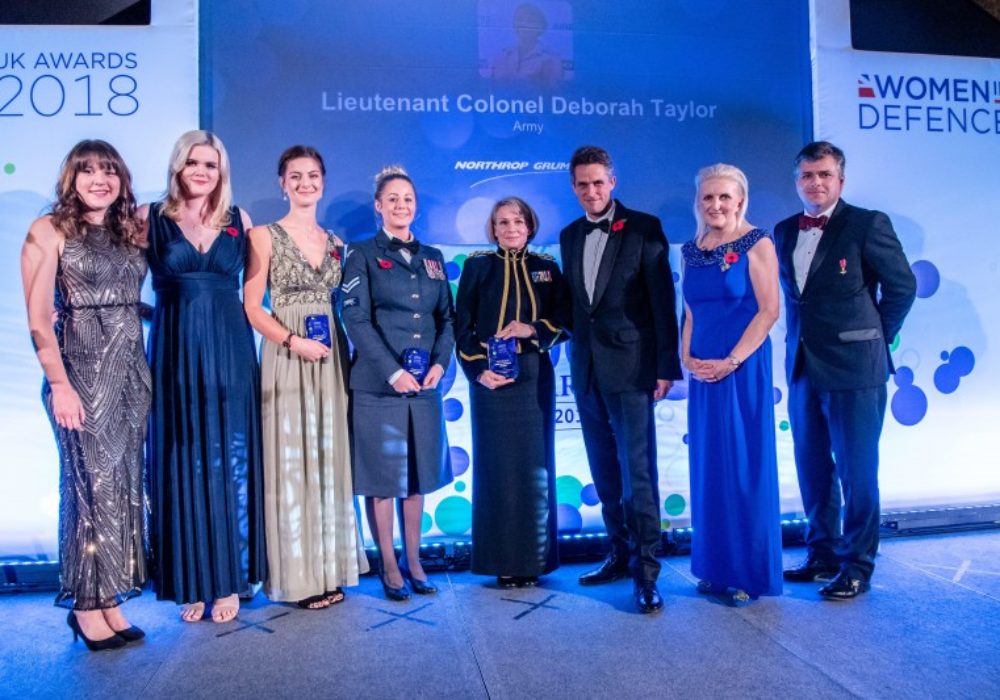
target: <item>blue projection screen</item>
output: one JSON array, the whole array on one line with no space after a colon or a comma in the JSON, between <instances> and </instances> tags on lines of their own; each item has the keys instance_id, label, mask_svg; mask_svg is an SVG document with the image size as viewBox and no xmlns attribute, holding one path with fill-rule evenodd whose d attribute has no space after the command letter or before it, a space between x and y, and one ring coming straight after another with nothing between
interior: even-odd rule
<instances>
[{"instance_id":1,"label":"blue projection screen","mask_svg":"<svg viewBox=\"0 0 1000 700\"><path fill-rule=\"evenodd\" d=\"M369 2L257 4L252 12L236 0L219 0L203 7L203 30L214 38L204 46L202 74L204 120L225 139L232 157L236 198L261 223L283 215L276 175L276 159L285 147L299 142L317 146L327 159L328 177L323 223L350 241L373 234L372 175L388 163L402 163L414 178L418 192L417 236L443 247L452 280L457 282L465 255L486 245L483 225L494 200L510 193L525 197L538 211L542 226L535 243L558 257L558 230L581 213L569 185L567 166L572 150L587 142L605 146L616 159L619 197L627 206L660 215L672 246L672 264L678 269L680 245L693 235L693 178L699 167L722 160L740 165L750 177L750 220L767 228L797 208L790 162L810 133L808 22L805 5L793 0L741 5L718 0L656 3L481 0L477 2ZM560 528L570 532L601 525L599 507L586 464L564 346L558 354L557 456ZM427 499L426 530L432 534L466 535L470 526L471 465L466 382L453 366L447 381L446 414L457 480ZM657 409L660 481L665 526L689 521L685 385L682 381ZM777 390L783 511L794 512L800 508L780 383ZM775 368L783 361L778 343Z\"/></svg>"}]
</instances>

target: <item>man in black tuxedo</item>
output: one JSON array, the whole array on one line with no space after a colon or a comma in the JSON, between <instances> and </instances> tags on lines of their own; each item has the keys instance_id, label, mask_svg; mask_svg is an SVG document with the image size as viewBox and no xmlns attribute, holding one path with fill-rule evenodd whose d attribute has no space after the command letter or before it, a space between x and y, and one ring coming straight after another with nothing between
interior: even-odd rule
<instances>
[{"instance_id":1,"label":"man in black tuxedo","mask_svg":"<svg viewBox=\"0 0 1000 700\"><path fill-rule=\"evenodd\" d=\"M806 214L789 217L774 227L786 308L786 371L789 390L789 413L800 489L808 522L806 534L808 557L804 563L783 573L786 581L812 581L834 578L819 591L826 599L847 600L869 590L879 534L878 444L886 406L888 374L893 370L888 347L899 331L916 295L915 279L888 217L883 213L849 205L840 198L844 180L844 152L826 141L805 145L796 158L796 186ZM841 531L841 493L844 507Z\"/></svg>"},{"instance_id":2,"label":"man in black tuxedo","mask_svg":"<svg viewBox=\"0 0 1000 700\"><path fill-rule=\"evenodd\" d=\"M602 505L602 514L611 543L611 552L601 567L580 577L583 586L605 583L632 575L637 608L644 614L662 609L663 603L655 584L661 567L654 554L660 539L660 517L653 407L681 376L673 280L668 258L667 242L658 217L627 209L610 195L617 183L610 155L603 149L588 145L575 151L570 162L572 185L585 214L562 230L560 238L564 275L571 289L572 309L570 320L572 330L571 373L591 473Z\"/></svg>"}]
</instances>

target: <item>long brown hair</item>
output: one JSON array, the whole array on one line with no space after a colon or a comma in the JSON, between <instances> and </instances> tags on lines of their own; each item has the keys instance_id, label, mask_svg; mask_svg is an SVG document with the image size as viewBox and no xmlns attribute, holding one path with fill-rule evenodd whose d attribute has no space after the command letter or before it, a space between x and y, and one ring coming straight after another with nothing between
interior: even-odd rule
<instances>
[{"instance_id":1,"label":"long brown hair","mask_svg":"<svg viewBox=\"0 0 1000 700\"><path fill-rule=\"evenodd\" d=\"M120 194L108 209L103 222L114 244L136 247L146 247L141 224L136 216L136 202L132 187L131 174L119 153L111 144L102 140L83 140L76 144L63 161L56 188L56 200L52 208L51 216L54 227L68 239L74 239L85 235L84 216L87 210L76 189L76 175L89 166L95 165L106 173L118 175L120 183Z\"/></svg>"}]
</instances>

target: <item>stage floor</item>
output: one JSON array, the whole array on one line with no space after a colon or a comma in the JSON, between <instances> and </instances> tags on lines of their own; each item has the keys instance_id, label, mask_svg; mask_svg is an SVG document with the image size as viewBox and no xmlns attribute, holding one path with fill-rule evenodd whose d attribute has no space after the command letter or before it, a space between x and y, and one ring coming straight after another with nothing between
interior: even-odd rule
<instances>
[{"instance_id":1,"label":"stage floor","mask_svg":"<svg viewBox=\"0 0 1000 700\"><path fill-rule=\"evenodd\" d=\"M159 603L148 593L127 605L130 619L149 633L146 640L120 651L90 653L72 637L48 593L0 597L0 695L4 698L239 698L576 698L858 697L955 698L1000 697L1000 531L884 540L871 592L852 602L821 601L813 584L787 584L783 595L736 609L696 594L687 557L666 557L659 585L667 606L658 616L635 613L628 580L586 589L575 581L591 564L564 565L535 589L500 590L468 572L433 575L441 593L397 604L384 600L376 577L365 577L342 604L320 612L269 603L261 594L229 625L180 623L173 604ZM799 560L805 550L785 550L786 564Z\"/></svg>"}]
</instances>

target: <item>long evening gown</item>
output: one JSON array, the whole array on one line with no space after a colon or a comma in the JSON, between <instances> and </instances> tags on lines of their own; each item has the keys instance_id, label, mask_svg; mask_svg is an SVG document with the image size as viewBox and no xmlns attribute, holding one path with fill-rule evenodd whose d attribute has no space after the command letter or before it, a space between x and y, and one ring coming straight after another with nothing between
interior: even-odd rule
<instances>
[{"instance_id":1,"label":"long evening gown","mask_svg":"<svg viewBox=\"0 0 1000 700\"><path fill-rule=\"evenodd\" d=\"M43 400L53 426L60 454L60 509L59 526L60 587L55 604L79 610L109 609L138 594L146 579L143 498L143 445L150 402L150 372L143 353L142 325L137 312L141 285L147 270L142 250L113 244L106 229L89 225L84 236L66 241L56 276L55 305L57 313L56 334L69 382L79 396L86 416L81 431L58 427L53 416L51 388L47 381L43 384Z\"/></svg>"},{"instance_id":2,"label":"long evening gown","mask_svg":"<svg viewBox=\"0 0 1000 700\"><path fill-rule=\"evenodd\" d=\"M341 266L332 240L318 269L312 267L280 224L268 226L273 248L268 279L273 316L286 328L304 337L307 315L327 316L333 345L331 353L321 361L307 362L279 344L265 339L262 348L262 406L265 500L268 560L267 594L272 600L295 601L357 584L359 575L369 569L355 518L348 425L348 396L345 376L347 353L341 353L342 335L331 305L331 293L341 282Z\"/></svg>"},{"instance_id":3,"label":"long evening gown","mask_svg":"<svg viewBox=\"0 0 1000 700\"><path fill-rule=\"evenodd\" d=\"M688 425L692 526L692 572L701 580L746 591L752 596L781 594L781 539L774 420L771 344L767 340L724 380L710 384L691 378L689 386ZM756 228L728 245L704 252L691 241L682 247L685 266L683 293L693 319L690 353L695 359L727 358L758 309L750 278L747 253L762 238L771 234ZM726 264L726 252L735 253L739 260Z\"/></svg>"},{"instance_id":4,"label":"long evening gown","mask_svg":"<svg viewBox=\"0 0 1000 700\"><path fill-rule=\"evenodd\" d=\"M237 207L230 210L231 225L223 228L208 250L201 254L185 237L176 223L162 214L158 203L150 210L148 258L157 299L149 344L154 393L148 452L152 524L153 579L158 598L184 603L211 600L247 590L250 584L264 580L265 572L262 469L259 408L260 384L253 336L239 296L240 278L244 268L247 240Z\"/></svg>"}]
</instances>

